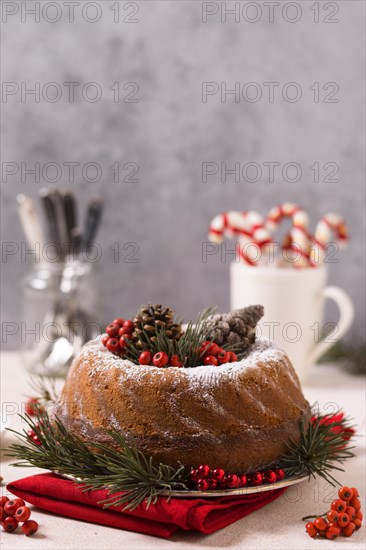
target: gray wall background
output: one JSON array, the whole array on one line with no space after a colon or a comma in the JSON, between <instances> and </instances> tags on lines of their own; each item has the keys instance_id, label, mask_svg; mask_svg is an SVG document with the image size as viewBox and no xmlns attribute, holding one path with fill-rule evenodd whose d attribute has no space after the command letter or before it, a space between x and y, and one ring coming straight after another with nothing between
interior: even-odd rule
<instances>
[{"instance_id":1,"label":"gray wall background","mask_svg":"<svg viewBox=\"0 0 366 550\"><path fill-rule=\"evenodd\" d=\"M187 1L119 3L121 20L136 8L135 23L113 22L112 1L96 2L103 15L94 25L81 17L81 1L72 24L63 1L58 3L63 17L56 23L48 23L42 15L39 24L29 15L23 23L19 12L2 23L2 80L30 87L56 81L62 88L62 100L52 103L41 97L38 104L29 96L24 103L18 93L2 101L2 168L6 162L25 163L28 169L37 161L43 166L49 162L99 163L103 175L95 184L82 178L80 167L76 169L76 181L70 183L65 165L59 186L73 188L82 204L97 193L105 198L105 218L98 239L103 255L96 267L100 275L102 306L99 317L104 323L116 315L133 313L140 304L148 300L167 303L188 319L211 303L224 310L229 307L229 265L216 256L203 264L200 251L212 216L229 209L256 209L264 215L272 205L289 200L308 208L313 226L323 213L334 210L343 214L349 224L352 237L349 247L337 255L338 263L330 265L330 282L348 290L358 310L351 334L364 335L364 144L364 2L352 1L331 3L339 13L319 2L319 23L314 22L313 2L297 2L302 11L299 22L289 23L281 14L284 2L276 9L274 22L268 21L268 10L261 1L262 17L255 24L229 16L223 24L219 13L202 22L202 2ZM20 242L25 240L16 215L15 196L22 191L35 197L40 187L52 185L46 178L37 183L31 175L22 183L20 173L2 180L2 241ZM31 267L17 254L2 262L2 321L19 320L21 280ZM202 162L259 163L264 171L259 182L237 181L231 176L223 184L218 174L202 182ZM202 102L202 82L226 83L228 89L239 83L256 82L264 94L258 102L221 100L218 93ZM135 241L139 245L138 263L114 262L110 245ZM138 183L114 182L110 166L117 162L123 167L128 162L138 163ZM110 86L119 81L123 97L133 89L123 90L125 82L138 84L137 103L114 102ZM103 93L101 100L92 104L81 97L80 88L87 82L97 82ZM338 183L324 180L331 170L320 169L320 181L316 183L311 167L317 161L321 167L330 162L339 165ZM279 172L287 162L297 162L303 170L299 182L286 182ZM295 81L302 91L302 98L294 104L281 98L284 84ZM338 83L337 103L324 103L324 98L333 89L322 90L326 82ZM74 103L68 102L65 82L80 82ZM280 162L274 183L269 182L264 162ZM278 82L273 103L269 102L265 82ZM314 102L314 92L308 88L316 82L320 84L320 102ZM45 17L54 18L56 13L51 6ZM325 23L324 18L338 19L337 23ZM247 11L247 17L254 19L254 11ZM335 311L329 309L327 317L334 317ZM16 338L5 345L16 346ZM86 17L94 18L92 7ZM24 2L31 8L35 2Z\"/></svg>"}]
</instances>

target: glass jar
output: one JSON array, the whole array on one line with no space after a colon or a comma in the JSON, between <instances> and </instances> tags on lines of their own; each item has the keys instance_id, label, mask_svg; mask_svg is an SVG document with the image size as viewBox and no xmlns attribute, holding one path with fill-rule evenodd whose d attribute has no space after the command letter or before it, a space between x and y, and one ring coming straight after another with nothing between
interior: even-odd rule
<instances>
[{"instance_id":1,"label":"glass jar","mask_svg":"<svg viewBox=\"0 0 366 550\"><path fill-rule=\"evenodd\" d=\"M84 343L100 334L100 329L94 313L99 310L96 272L92 263L83 260L69 257L65 262L59 263L42 262L34 265L31 271L24 281L23 286L23 305L21 335L21 351L25 367L33 374L56 377L66 375L73 359L80 351Z\"/></svg>"}]
</instances>

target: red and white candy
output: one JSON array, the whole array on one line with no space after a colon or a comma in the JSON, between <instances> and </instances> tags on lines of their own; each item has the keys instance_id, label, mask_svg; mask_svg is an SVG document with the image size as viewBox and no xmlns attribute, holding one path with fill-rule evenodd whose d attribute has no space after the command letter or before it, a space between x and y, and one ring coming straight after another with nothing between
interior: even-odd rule
<instances>
[{"instance_id":1,"label":"red and white candy","mask_svg":"<svg viewBox=\"0 0 366 550\"><path fill-rule=\"evenodd\" d=\"M283 203L285 204L273 207L268 214L266 220L266 227L273 232L278 228L283 219L290 218L293 225L285 238L282 247L286 254L287 263L296 268L311 267L310 250L312 239L308 229L309 221L307 213L301 208L295 204L291 203Z\"/></svg>"},{"instance_id":2,"label":"red and white candy","mask_svg":"<svg viewBox=\"0 0 366 550\"><path fill-rule=\"evenodd\" d=\"M217 215L212 221L209 228L209 238L211 242L222 243L225 237L238 241L237 253L241 261L254 267L259 264L268 263L270 248L274 241L272 236L284 219L289 218L292 224L282 243L282 257L276 261L277 265L284 267L304 268L315 267L325 259L327 245L332 242L332 235L334 235L334 242L340 246L344 246L348 239L348 229L342 217L337 214L331 213L325 214L318 223L314 236L309 231L309 219L305 210L293 203L287 202L271 208L265 220L255 211L231 211Z\"/></svg>"},{"instance_id":3,"label":"red and white candy","mask_svg":"<svg viewBox=\"0 0 366 550\"><path fill-rule=\"evenodd\" d=\"M220 243L226 238L236 239L239 243L238 252L241 260L250 265L256 265L261 257L262 253L266 246L272 242L271 236L264 223L263 219L257 212L251 211L231 211L217 215L212 221L209 228L209 238L211 242Z\"/></svg>"},{"instance_id":4,"label":"red and white candy","mask_svg":"<svg viewBox=\"0 0 366 550\"><path fill-rule=\"evenodd\" d=\"M333 213L326 213L317 224L313 241L313 244L310 255L311 260L316 264L323 262L326 254L326 248L329 243L334 242L341 247L345 246L349 238L349 232L344 220L340 215ZM334 237L334 241L332 241L332 234Z\"/></svg>"}]
</instances>

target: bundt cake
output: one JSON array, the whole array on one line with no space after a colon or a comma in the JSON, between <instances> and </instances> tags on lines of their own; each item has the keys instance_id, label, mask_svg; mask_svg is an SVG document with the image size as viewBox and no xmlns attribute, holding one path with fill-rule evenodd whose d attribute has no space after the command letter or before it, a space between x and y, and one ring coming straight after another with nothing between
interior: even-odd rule
<instances>
[{"instance_id":1,"label":"bundt cake","mask_svg":"<svg viewBox=\"0 0 366 550\"><path fill-rule=\"evenodd\" d=\"M275 465L290 439L298 440L300 432L300 420L310 416L310 407L303 395L298 378L286 354L267 339L259 339L252 345L247 356L240 361L216 366L204 366L193 368L160 368L135 364L112 354L103 346L99 337L85 345L81 353L74 361L54 412L70 432L77 434L90 443L95 442L114 443L105 430L114 429L129 437L132 433L140 449L157 462L177 467L177 462L194 467L206 463L237 473L259 470Z\"/></svg>"}]
</instances>

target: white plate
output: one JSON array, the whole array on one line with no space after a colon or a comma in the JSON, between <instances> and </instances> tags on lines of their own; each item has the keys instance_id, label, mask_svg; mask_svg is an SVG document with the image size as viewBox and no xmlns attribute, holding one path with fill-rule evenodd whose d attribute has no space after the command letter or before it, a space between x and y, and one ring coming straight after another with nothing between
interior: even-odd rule
<instances>
[{"instance_id":1,"label":"white plate","mask_svg":"<svg viewBox=\"0 0 366 550\"><path fill-rule=\"evenodd\" d=\"M169 496L177 498L202 498L221 497L252 494L283 488L300 483L304 481L308 480L308 476L303 476L299 477L294 477L282 480L272 484L265 484L258 486L251 486L233 489L200 491L198 490L185 490L166 492L161 493L161 496ZM74 481L81 482L81 479L67 474L63 474L58 471L51 472L65 478Z\"/></svg>"}]
</instances>

